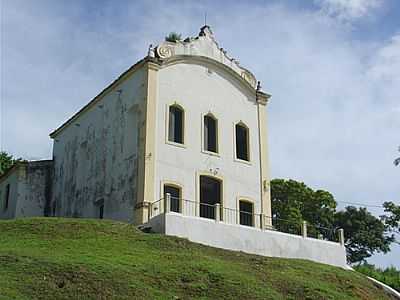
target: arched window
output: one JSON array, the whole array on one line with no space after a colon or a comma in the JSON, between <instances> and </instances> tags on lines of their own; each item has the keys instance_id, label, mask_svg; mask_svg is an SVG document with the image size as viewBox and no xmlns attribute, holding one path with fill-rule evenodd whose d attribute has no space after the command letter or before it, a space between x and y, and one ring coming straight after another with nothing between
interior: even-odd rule
<instances>
[{"instance_id":1,"label":"arched window","mask_svg":"<svg viewBox=\"0 0 400 300\"><path fill-rule=\"evenodd\" d=\"M170 209L170 211L179 213L181 209L181 205L180 204L182 197L181 188L175 185L169 184L165 184L164 187L164 198L166 198L167 194L170 194L171 198Z\"/></svg>"},{"instance_id":2,"label":"arched window","mask_svg":"<svg viewBox=\"0 0 400 300\"><path fill-rule=\"evenodd\" d=\"M204 150L216 153L218 153L218 122L216 118L211 114L208 114L204 116L203 124L204 122Z\"/></svg>"},{"instance_id":3,"label":"arched window","mask_svg":"<svg viewBox=\"0 0 400 300\"><path fill-rule=\"evenodd\" d=\"M235 125L236 146L236 158L242 160L249 161L249 132L248 128L245 124L241 123L239 123Z\"/></svg>"},{"instance_id":4,"label":"arched window","mask_svg":"<svg viewBox=\"0 0 400 300\"><path fill-rule=\"evenodd\" d=\"M173 105L169 107L168 133L168 141L176 143L183 144L184 142L184 111L180 106L176 105Z\"/></svg>"}]
</instances>

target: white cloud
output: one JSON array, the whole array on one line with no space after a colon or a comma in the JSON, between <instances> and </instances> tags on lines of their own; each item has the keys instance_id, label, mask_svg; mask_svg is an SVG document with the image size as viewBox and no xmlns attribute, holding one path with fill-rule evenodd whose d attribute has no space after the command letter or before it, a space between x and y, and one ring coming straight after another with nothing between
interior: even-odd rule
<instances>
[{"instance_id":1,"label":"white cloud","mask_svg":"<svg viewBox=\"0 0 400 300\"><path fill-rule=\"evenodd\" d=\"M315 0L316 3L321 6L322 11L330 16L336 17L339 19L345 21L349 21L363 17L369 16L382 6L384 0Z\"/></svg>"},{"instance_id":2,"label":"white cloud","mask_svg":"<svg viewBox=\"0 0 400 300\"><path fill-rule=\"evenodd\" d=\"M377 79L385 80L393 82L397 82L397 84L400 84L400 34L393 36L389 42L378 50L378 51L372 62L370 70L370 75Z\"/></svg>"}]
</instances>

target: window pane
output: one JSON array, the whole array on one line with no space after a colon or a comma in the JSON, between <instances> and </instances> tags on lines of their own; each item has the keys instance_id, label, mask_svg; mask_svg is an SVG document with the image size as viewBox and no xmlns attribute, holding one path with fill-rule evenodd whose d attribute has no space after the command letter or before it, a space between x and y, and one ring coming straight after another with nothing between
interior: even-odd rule
<instances>
[{"instance_id":1,"label":"window pane","mask_svg":"<svg viewBox=\"0 0 400 300\"><path fill-rule=\"evenodd\" d=\"M248 153L248 132L247 128L238 124L236 126L236 155L238 159L246 160L247 161L249 160Z\"/></svg>"},{"instance_id":2,"label":"window pane","mask_svg":"<svg viewBox=\"0 0 400 300\"><path fill-rule=\"evenodd\" d=\"M205 150L217 153L217 121L213 118L209 116L205 116L204 119L204 146Z\"/></svg>"},{"instance_id":3,"label":"window pane","mask_svg":"<svg viewBox=\"0 0 400 300\"><path fill-rule=\"evenodd\" d=\"M253 226L253 204L249 202L245 201L239 201L240 219L240 224L243 225L249 226Z\"/></svg>"},{"instance_id":4,"label":"window pane","mask_svg":"<svg viewBox=\"0 0 400 300\"><path fill-rule=\"evenodd\" d=\"M179 108L175 106L170 106L169 110L168 139L169 141L177 143L183 143L183 111Z\"/></svg>"},{"instance_id":5,"label":"window pane","mask_svg":"<svg viewBox=\"0 0 400 300\"><path fill-rule=\"evenodd\" d=\"M164 199L168 193L171 195L171 205L170 210L174 212L180 212L180 201L181 197L180 193L180 189L174 186L166 185L164 187Z\"/></svg>"},{"instance_id":6,"label":"window pane","mask_svg":"<svg viewBox=\"0 0 400 300\"><path fill-rule=\"evenodd\" d=\"M175 141L177 143L183 143L183 111L178 108L176 108L175 113L175 127L174 125Z\"/></svg>"},{"instance_id":7,"label":"window pane","mask_svg":"<svg viewBox=\"0 0 400 300\"><path fill-rule=\"evenodd\" d=\"M10 192L10 184L7 184L5 194L5 209L8 209L9 204Z\"/></svg>"},{"instance_id":8,"label":"window pane","mask_svg":"<svg viewBox=\"0 0 400 300\"><path fill-rule=\"evenodd\" d=\"M174 142L175 138L174 139L175 125L175 118L174 107L170 107L169 110L169 121L168 136L168 140L172 142Z\"/></svg>"}]
</instances>

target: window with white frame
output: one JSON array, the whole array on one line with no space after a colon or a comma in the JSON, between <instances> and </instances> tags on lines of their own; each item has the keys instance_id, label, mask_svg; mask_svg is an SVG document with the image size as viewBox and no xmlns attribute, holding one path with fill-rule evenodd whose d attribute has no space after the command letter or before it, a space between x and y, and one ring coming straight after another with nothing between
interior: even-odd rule
<instances>
[{"instance_id":1,"label":"window with white frame","mask_svg":"<svg viewBox=\"0 0 400 300\"><path fill-rule=\"evenodd\" d=\"M204 150L207 151L211 152L218 153L218 120L210 113L206 115L205 115L203 119L203 124L204 128L203 133L203 140Z\"/></svg>"},{"instance_id":2,"label":"window with white frame","mask_svg":"<svg viewBox=\"0 0 400 300\"><path fill-rule=\"evenodd\" d=\"M250 160L249 153L249 130L247 126L243 123L241 122L235 125L235 134L236 142L235 140L236 146L236 158L241 160L248 161Z\"/></svg>"},{"instance_id":3,"label":"window with white frame","mask_svg":"<svg viewBox=\"0 0 400 300\"><path fill-rule=\"evenodd\" d=\"M173 143L184 144L184 112L183 108L178 105L171 105L170 107L169 105L168 120L168 141L173 142Z\"/></svg>"},{"instance_id":4,"label":"window with white frame","mask_svg":"<svg viewBox=\"0 0 400 300\"><path fill-rule=\"evenodd\" d=\"M181 188L175 185L169 184L165 184L164 187L164 198L166 198L166 195L169 194L171 195L170 211L179 213L181 210L181 199L182 197L181 192Z\"/></svg>"},{"instance_id":5,"label":"window with white frame","mask_svg":"<svg viewBox=\"0 0 400 300\"><path fill-rule=\"evenodd\" d=\"M254 211L253 203L249 201L243 200L239 200L239 205L240 223L241 225L250 226L254 226L254 218L253 209Z\"/></svg>"}]
</instances>

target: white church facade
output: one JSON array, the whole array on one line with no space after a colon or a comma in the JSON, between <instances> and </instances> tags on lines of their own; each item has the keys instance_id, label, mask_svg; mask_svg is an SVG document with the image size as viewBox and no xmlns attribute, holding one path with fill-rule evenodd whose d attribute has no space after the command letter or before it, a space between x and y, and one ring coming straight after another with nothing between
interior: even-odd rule
<instances>
[{"instance_id":1,"label":"white church facade","mask_svg":"<svg viewBox=\"0 0 400 300\"><path fill-rule=\"evenodd\" d=\"M180 42L165 42L149 51L149 55L125 73L86 108L53 133L55 172L54 201L56 215L97 216L141 224L147 221L150 204L162 198L169 192L172 196L172 209L179 212L183 205L181 198L199 202L199 214L213 217L208 205L219 203L222 207L238 209L241 204L252 213L271 214L268 179L266 106L268 95L258 90L254 76L227 56L224 50L218 47L208 26L204 26L198 37Z\"/></svg>"},{"instance_id":2,"label":"white church facade","mask_svg":"<svg viewBox=\"0 0 400 300\"><path fill-rule=\"evenodd\" d=\"M48 215L75 217L106 218L142 224L147 221L149 205L171 192L173 211L181 211L183 204L180 198L200 203L199 214L215 217L208 207L218 203L223 207L271 216L268 168L268 163L266 106L269 96L259 89L254 75L227 56L226 52L218 46L209 27L205 25L197 37L175 42L165 42L154 48L149 49L149 54L123 74L76 114L50 135L54 141L53 158L54 168L52 194L48 204Z\"/></svg>"},{"instance_id":3,"label":"white church facade","mask_svg":"<svg viewBox=\"0 0 400 300\"><path fill-rule=\"evenodd\" d=\"M278 236L272 227L268 149L267 106L270 96L262 90L254 75L232 58L218 45L209 27L204 25L196 37L174 42L165 42L150 48L147 56L132 66L84 107L50 135L54 142L52 161L31 162L16 166L0 177L0 219L36 216L52 216L112 219L149 227L156 231L187 238L214 246L264 255L281 256L307 258L336 265L345 265L344 249L341 244L300 237ZM286 238L293 242L294 248L282 250L288 242ZM232 235L230 240L220 240L223 235Z\"/></svg>"}]
</instances>

